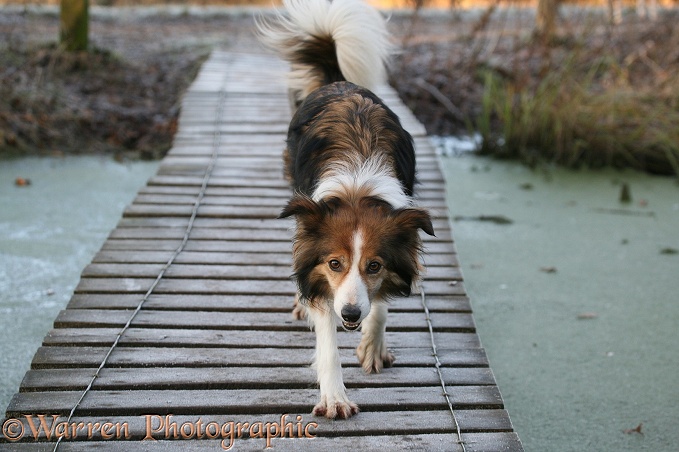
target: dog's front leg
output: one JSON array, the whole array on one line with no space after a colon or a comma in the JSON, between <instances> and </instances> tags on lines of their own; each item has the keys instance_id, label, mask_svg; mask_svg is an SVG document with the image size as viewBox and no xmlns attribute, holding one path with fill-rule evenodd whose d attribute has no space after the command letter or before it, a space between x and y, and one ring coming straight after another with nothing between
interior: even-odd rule
<instances>
[{"instance_id":1,"label":"dog's front leg","mask_svg":"<svg viewBox=\"0 0 679 452\"><path fill-rule=\"evenodd\" d=\"M313 415L324 416L331 419L338 418L347 419L358 412L358 407L347 398L346 391L343 383L341 365L337 344L336 320L333 310L326 303L308 308L308 314L314 325L316 336L316 353L314 363L320 388L320 402L313 408Z\"/></svg>"},{"instance_id":2,"label":"dog's front leg","mask_svg":"<svg viewBox=\"0 0 679 452\"><path fill-rule=\"evenodd\" d=\"M395 359L392 353L387 349L385 337L385 333L388 310L387 306L385 302L373 302L370 313L362 323L362 339L356 350L358 359L366 373L380 373L384 367L391 367Z\"/></svg>"}]
</instances>

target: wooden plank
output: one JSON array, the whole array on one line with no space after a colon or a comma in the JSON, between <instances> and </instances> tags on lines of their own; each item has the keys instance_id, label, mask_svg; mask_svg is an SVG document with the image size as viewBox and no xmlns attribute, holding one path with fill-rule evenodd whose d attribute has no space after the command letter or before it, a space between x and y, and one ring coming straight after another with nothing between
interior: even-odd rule
<instances>
[{"instance_id":1,"label":"wooden plank","mask_svg":"<svg viewBox=\"0 0 679 452\"><path fill-rule=\"evenodd\" d=\"M196 414L200 415L213 414L228 415L300 412L310 412L316 402L318 394L316 389L288 389L259 390L241 389L178 390L166 391L144 390L114 391L105 390L91 391L79 406L78 413L82 415L105 415L112 414L133 416L151 413L162 414ZM347 393L364 411L397 411L406 405L411 410L442 410L447 408L446 401L435 387L388 387L352 388ZM10 402L7 409L7 416L18 416L26 412L42 413L59 412L68 412L79 398L81 391L52 391L42 392L18 393ZM449 395L454 408L459 409L471 408L502 409L504 403L496 386L458 386L451 389Z\"/></svg>"},{"instance_id":2,"label":"wooden plank","mask_svg":"<svg viewBox=\"0 0 679 452\"><path fill-rule=\"evenodd\" d=\"M178 255L174 262L180 264L228 265L232 264L247 265L282 265L291 266L291 252L266 253L248 252L233 252L229 253L184 251ZM94 263L123 263L127 262L131 264L146 263L166 263L172 255L172 251L147 251L140 253L133 250L104 250L96 254L93 260Z\"/></svg>"},{"instance_id":3,"label":"wooden plank","mask_svg":"<svg viewBox=\"0 0 679 452\"><path fill-rule=\"evenodd\" d=\"M216 279L290 279L290 268L288 264L276 266L272 265L223 265L177 264L169 267L164 277L171 278ZM82 273L82 277L121 277L144 278L156 277L165 265L159 264L110 264L94 263L87 266ZM427 268L427 280L461 280L462 276L459 268L451 266L434 266Z\"/></svg>"},{"instance_id":4,"label":"wooden plank","mask_svg":"<svg viewBox=\"0 0 679 452\"><path fill-rule=\"evenodd\" d=\"M195 218L194 229L270 229L291 230L295 225L294 220L273 218L256 220L236 218L225 219L215 218L199 218ZM118 228L181 228L185 231L188 224L188 218L174 217L132 217L121 219L118 224ZM450 231L450 222L446 219L433 219L432 224L437 234L441 231Z\"/></svg>"},{"instance_id":5,"label":"wooden plank","mask_svg":"<svg viewBox=\"0 0 679 452\"><path fill-rule=\"evenodd\" d=\"M462 447L457 442L457 435L452 433L443 434L439 433L433 434L388 435L368 435L359 437L351 436L300 438L276 438L271 441L272 447L284 450L293 450L303 452L325 450L350 450L360 444L361 451L382 452L387 444L392 451L462 452ZM517 435L512 432L484 432L482 433L466 433L461 436L465 443L467 452L518 452L524 450ZM170 440L144 441L143 450L150 452L162 451L197 452L212 451L220 447L221 439L189 440ZM59 449L68 452L88 452L97 448L103 448L112 452L128 452L131 443L125 441L108 441L103 443L94 441L64 441ZM235 439L232 448L239 451L260 451L266 447L266 438L240 439ZM30 451L45 452L53 450L53 443L14 443L12 448L18 452Z\"/></svg>"},{"instance_id":6,"label":"wooden plank","mask_svg":"<svg viewBox=\"0 0 679 452\"><path fill-rule=\"evenodd\" d=\"M177 256L175 263L184 264L227 265L231 264L252 265L262 264L273 265L291 265L291 255L290 251L264 253L258 252L246 252L238 250L226 253L203 251L184 251ZM172 255L172 251L146 251L140 254L134 250L112 250L104 249L95 255L93 262L98 263L121 263L128 262L132 264L139 263L166 263ZM427 254L423 259L427 268L436 266L459 267L456 254L439 254Z\"/></svg>"},{"instance_id":7,"label":"wooden plank","mask_svg":"<svg viewBox=\"0 0 679 452\"><path fill-rule=\"evenodd\" d=\"M271 367L275 368L309 366L313 357L313 348L288 348L268 347L246 348L188 347L122 347L114 349L108 362L109 367L213 367L218 366ZM96 347L42 346L37 351L30 367L34 369L59 368L96 368L109 350L109 347ZM442 348L438 350L441 366L459 366L463 363L474 363L483 361L486 357L481 351L471 348L471 344L479 342L470 334L465 335L459 334L460 344L447 344L447 347L458 346L462 348ZM430 348L398 348L393 349L398 367L413 367L432 366L434 362ZM343 367L355 367L359 365L353 349L340 348L340 356ZM306 343L312 347L314 337L310 334Z\"/></svg>"},{"instance_id":8,"label":"wooden plank","mask_svg":"<svg viewBox=\"0 0 679 452\"><path fill-rule=\"evenodd\" d=\"M306 414L301 416L302 420L306 418L305 422L315 422L318 426L313 430L316 437L320 438L338 435L355 435L366 436L402 433L397 426L406 424L414 434L439 433L444 430L453 431L450 427L442 429L441 425L451 425L450 412L442 410L433 411L387 412L362 412L363 423L355 418L340 422L334 422L319 418L313 418ZM161 416L155 414L149 414L142 416L119 416L107 417L106 421L115 424L127 424L128 441L140 441L148 436L147 421L164 436L164 431L160 429L161 423L182 425L188 423L196 423L198 419L194 416L181 415ZM493 410L459 410L458 422L463 432L506 432L512 429L506 410L495 409ZM258 422L274 424L286 423L296 424L298 414L269 414L257 415L241 422ZM210 422L221 425L239 421L230 416L214 415L202 420L203 427ZM74 423L92 424L103 420L97 418L77 416L72 419ZM25 432L31 432L28 419L22 418ZM44 431L40 431L38 438L43 441L47 438ZM34 416L30 422L40 422ZM58 417L57 422L65 420ZM237 446L240 451L240 442ZM276 445L276 439L272 444Z\"/></svg>"},{"instance_id":9,"label":"wooden plank","mask_svg":"<svg viewBox=\"0 0 679 452\"><path fill-rule=\"evenodd\" d=\"M208 279L197 280L185 279L163 279L154 287L154 292L160 294L206 294L229 295L252 295L257 294L293 296L296 291L293 281L273 280L242 279L234 280ZM82 278L76 288L74 293L133 293L142 294L148 291L155 280L151 278ZM466 293L463 283L455 280L449 281L427 281L426 285L428 294L432 296L445 295L465 295Z\"/></svg>"},{"instance_id":10,"label":"wooden plank","mask_svg":"<svg viewBox=\"0 0 679 452\"><path fill-rule=\"evenodd\" d=\"M282 450L293 450L301 452L316 452L320 450L351 450L359 444L362 451L375 452L382 452L387 444L392 451L462 452L462 447L457 442L457 435L453 433L437 434L424 434L390 435L368 435L359 437L351 436L300 438L276 438L271 441L272 447ZM518 452L524 450L517 435L512 432L484 432L482 433L466 433L461 436L465 443L467 452ZM162 439L155 441L144 441L143 450L150 452L162 451L197 452L212 451L220 447L221 439L185 440ZM68 452L88 452L97 448L103 448L112 452L128 452L131 444L126 441L109 441L105 442L87 441L64 441L59 449ZM234 439L233 450L244 451L260 451L266 447L266 438L240 439ZM45 452L53 450L53 443L14 443L12 448L18 452L29 451Z\"/></svg>"},{"instance_id":11,"label":"wooden plank","mask_svg":"<svg viewBox=\"0 0 679 452\"><path fill-rule=\"evenodd\" d=\"M223 241L227 240L267 242L276 241L282 241L287 243L291 243L293 234L290 230L276 229L254 229L250 230L226 228L222 229L217 229L195 228L190 232L189 237L193 240L216 240ZM114 239L147 239L152 240L175 239L182 239L186 232L180 228L143 228L139 227L125 229L121 228L117 228L110 234L109 238ZM422 236L427 244L437 242L447 242L452 243L452 237L449 230L444 230L438 232L436 237L425 237L425 234L421 232Z\"/></svg>"},{"instance_id":12,"label":"wooden plank","mask_svg":"<svg viewBox=\"0 0 679 452\"><path fill-rule=\"evenodd\" d=\"M194 295L151 294L144 304L144 309L157 310L178 310L185 311L190 310L231 312L235 311L266 312L279 312L290 313L292 308L292 297L286 295L282 296L270 295L234 295L227 297L216 295ZM74 294L66 308L73 309L135 309L142 299L142 294ZM471 312L470 300L465 296L450 296L427 297L427 304L430 312ZM409 297L400 297L389 301L389 312L399 312L422 313L421 299L418 293Z\"/></svg>"},{"instance_id":13,"label":"wooden plank","mask_svg":"<svg viewBox=\"0 0 679 452\"><path fill-rule=\"evenodd\" d=\"M282 229L291 230L295 225L294 219L289 219L269 218L253 220L249 219L237 218L222 219L218 218L206 218L196 217L194 224L194 229L211 229L215 228L236 229ZM174 228L186 228L188 222L188 218L175 217L132 217L128 218L121 218L117 227L124 228L149 227ZM450 230L450 223L448 218L433 218L432 224L436 232Z\"/></svg>"},{"instance_id":14,"label":"wooden plank","mask_svg":"<svg viewBox=\"0 0 679 452\"><path fill-rule=\"evenodd\" d=\"M305 389L316 385L316 377L313 369L306 367L286 367L284 372L277 368L265 367L229 367L195 368L176 367L172 368L125 368L103 369L92 387L96 390L171 390L194 389L277 389L294 388ZM361 367L349 367L343 373L345 385L349 388L370 386L389 387L417 387L436 386L440 384L437 374L431 368L421 367L394 367L377 374L366 375ZM84 390L90 382L92 375L92 369L42 369L29 371L22 382L23 392L67 391ZM494 385L494 377L490 368L476 367L444 368L442 372L446 384L452 386L475 385Z\"/></svg>"},{"instance_id":15,"label":"wooden plank","mask_svg":"<svg viewBox=\"0 0 679 452\"><path fill-rule=\"evenodd\" d=\"M195 280L179 278L175 279L162 279L153 291L158 294L193 294L254 295L258 294L295 296L296 290L293 281L246 279L232 280L210 279ZM76 288L74 293L135 293L142 294L147 292L156 279L149 278L82 278ZM431 296L446 295L465 295L466 291L461 281L453 280L449 281L426 281L426 293Z\"/></svg>"},{"instance_id":16,"label":"wooden plank","mask_svg":"<svg viewBox=\"0 0 679 452\"><path fill-rule=\"evenodd\" d=\"M287 331L263 330L184 329L176 329L132 327L120 338L120 344L127 346L211 348L277 348L281 349L298 348L314 348L314 338L310 330ZM111 346L121 327L75 327L73 328L54 328L43 340L44 345L55 346L72 346L95 347ZM428 332L401 332L387 331L385 336L388 346L392 349L417 348L424 350L431 346L431 338ZM435 332L434 337L438 344L444 344L448 347L471 348L480 347L478 340L472 333ZM354 350L360 342L360 333L340 331L338 335L338 348ZM485 357L474 349L469 355L464 355L455 362L460 366L469 366L486 365Z\"/></svg>"},{"instance_id":17,"label":"wooden plank","mask_svg":"<svg viewBox=\"0 0 679 452\"><path fill-rule=\"evenodd\" d=\"M306 321L295 321L290 317L279 312L250 312L246 311L234 312L176 311L156 311L145 309L137 313L132 325L153 328L203 329L274 330L310 330ZM74 309L70 308L61 311L54 322L55 328L94 327L108 327L123 326L131 316L128 310L118 310ZM435 312L430 317L434 330L442 332L472 332L476 328L470 313ZM417 316L410 313L391 312L389 316L389 331L411 331L426 330L427 326L424 316Z\"/></svg>"},{"instance_id":18,"label":"wooden plank","mask_svg":"<svg viewBox=\"0 0 679 452\"><path fill-rule=\"evenodd\" d=\"M201 204L215 206L241 206L270 207L277 208L279 213L286 204L287 199L277 198L261 198L233 196L207 196L202 199ZM134 205L159 205L193 205L196 201L196 196L186 195L149 194L137 196L134 201ZM418 202L418 206L427 209L437 209L441 210L445 208L445 202L443 198L435 199L422 200Z\"/></svg>"},{"instance_id":19,"label":"wooden plank","mask_svg":"<svg viewBox=\"0 0 679 452\"><path fill-rule=\"evenodd\" d=\"M188 251L219 252L231 252L290 253L292 248L292 241L271 241L267 242L249 241L209 240L192 241L187 243L184 249ZM157 240L151 239L112 239L105 242L102 248L104 250L162 251L175 251L179 246L182 240L176 239ZM431 254L452 254L452 242L426 242L424 245L426 262Z\"/></svg>"}]
</instances>

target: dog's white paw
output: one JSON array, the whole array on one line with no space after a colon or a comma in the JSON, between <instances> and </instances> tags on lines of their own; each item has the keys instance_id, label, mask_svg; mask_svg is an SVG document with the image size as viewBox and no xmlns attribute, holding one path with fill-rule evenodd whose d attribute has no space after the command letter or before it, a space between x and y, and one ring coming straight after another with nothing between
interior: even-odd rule
<instances>
[{"instance_id":1,"label":"dog's white paw","mask_svg":"<svg viewBox=\"0 0 679 452\"><path fill-rule=\"evenodd\" d=\"M359 412L358 406L354 403L348 400L345 394L340 394L336 395L321 395L321 401L313 408L313 414L317 416L323 416L330 419L347 419Z\"/></svg>"},{"instance_id":2,"label":"dog's white paw","mask_svg":"<svg viewBox=\"0 0 679 452\"><path fill-rule=\"evenodd\" d=\"M376 343L372 340L368 340L364 337L356 350L357 357L363 368L366 373L380 373L383 368L387 368L392 366L395 359L394 355L387 349L383 341Z\"/></svg>"}]
</instances>

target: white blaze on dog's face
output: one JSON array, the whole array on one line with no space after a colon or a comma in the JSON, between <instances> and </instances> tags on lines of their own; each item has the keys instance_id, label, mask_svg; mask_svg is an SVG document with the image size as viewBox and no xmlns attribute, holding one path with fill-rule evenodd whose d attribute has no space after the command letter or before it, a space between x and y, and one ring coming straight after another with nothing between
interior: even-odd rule
<instances>
[{"instance_id":1,"label":"white blaze on dog's face","mask_svg":"<svg viewBox=\"0 0 679 452\"><path fill-rule=\"evenodd\" d=\"M332 309L343 322L345 329L356 329L370 312L371 303L375 301L385 301L396 296L409 296L412 282L417 279L419 271L419 252L422 244L418 234L419 229L433 235L430 217L426 211L414 208L395 209L382 200L366 197L348 202L338 198L332 198L318 202L299 194L292 198L282 213L281 217L296 215L297 223L293 251L293 275L296 281L301 302L318 307L332 305Z\"/></svg>"},{"instance_id":2,"label":"white blaze on dog's face","mask_svg":"<svg viewBox=\"0 0 679 452\"><path fill-rule=\"evenodd\" d=\"M333 307L336 314L340 318L345 329L355 330L370 312L371 302L381 285L382 281L381 273L383 265L378 256L369 256L364 253L371 248L365 245L363 232L359 229L354 232L349 249L348 255L333 253L329 258L324 271L333 295Z\"/></svg>"}]
</instances>

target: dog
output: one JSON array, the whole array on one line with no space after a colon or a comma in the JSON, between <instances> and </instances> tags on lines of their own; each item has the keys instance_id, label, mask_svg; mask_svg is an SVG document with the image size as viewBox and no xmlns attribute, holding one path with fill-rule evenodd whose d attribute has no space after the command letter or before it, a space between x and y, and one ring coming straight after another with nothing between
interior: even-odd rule
<instances>
[{"instance_id":1,"label":"dog","mask_svg":"<svg viewBox=\"0 0 679 452\"><path fill-rule=\"evenodd\" d=\"M280 54L290 65L288 85L293 113L283 157L286 174L294 193L278 218L295 217L296 223L293 245L293 275L297 288L294 313L296 318L307 317L317 333L314 364L320 389L320 400L313 410L314 415L330 418L348 418L359 412L358 406L348 399L343 381L337 342L337 323L350 332L361 327L362 337L355 353L366 373L379 373L396 359L387 348L385 334L388 300L398 296L409 296L423 269L421 264L422 242L418 231L434 236L431 218L426 210L415 206L412 193L416 183L414 146L411 135L402 127L398 118L372 91L385 80L386 66L391 49L385 21L377 10L358 0L284 0L286 15L278 14L273 20L259 19L257 23L260 40Z\"/></svg>"}]
</instances>

